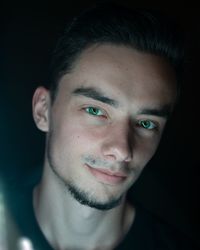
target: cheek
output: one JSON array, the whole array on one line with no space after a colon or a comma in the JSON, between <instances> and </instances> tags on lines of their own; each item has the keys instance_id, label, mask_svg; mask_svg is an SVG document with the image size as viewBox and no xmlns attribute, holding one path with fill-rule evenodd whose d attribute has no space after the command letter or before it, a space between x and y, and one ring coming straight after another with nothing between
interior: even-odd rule
<instances>
[{"instance_id":1,"label":"cheek","mask_svg":"<svg viewBox=\"0 0 200 250\"><path fill-rule=\"evenodd\" d=\"M67 151L73 151L82 153L88 149L93 149L95 144L97 144L98 141L99 143L99 139L102 138L102 134L99 133L95 130L91 128L86 128L83 126L76 124L76 126L73 122L73 124L68 123L67 125L55 131L55 137L56 143L59 148L62 152L66 150Z\"/></svg>"},{"instance_id":2,"label":"cheek","mask_svg":"<svg viewBox=\"0 0 200 250\"><path fill-rule=\"evenodd\" d=\"M133 160L135 155L135 161L140 162L140 166L143 167L145 166L155 153L159 144L160 139L155 139L157 140L141 140L136 143L134 148L133 151Z\"/></svg>"}]
</instances>

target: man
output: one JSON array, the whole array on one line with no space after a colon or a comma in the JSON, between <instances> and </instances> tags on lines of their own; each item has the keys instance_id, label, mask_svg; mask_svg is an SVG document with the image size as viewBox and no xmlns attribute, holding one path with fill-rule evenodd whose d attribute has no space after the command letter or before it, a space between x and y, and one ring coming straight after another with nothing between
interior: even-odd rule
<instances>
[{"instance_id":1,"label":"man","mask_svg":"<svg viewBox=\"0 0 200 250\"><path fill-rule=\"evenodd\" d=\"M115 5L104 4L84 12L73 20L68 26L63 36L59 41L53 57L51 68L51 88L37 87L33 97L33 116L37 127L46 133L46 146L42 177L33 187L33 195L30 196L32 189L24 195L30 199L21 198L24 208L16 214L21 218L18 223L23 235L29 238L36 250L55 249L80 249L84 250L105 249L193 249L192 243L185 240L176 230L166 225L160 220L147 213L135 204L128 203L127 192L137 179L146 165L155 153L167 121L175 106L179 90L179 75L183 59L180 37L172 23L156 14L143 10L132 11Z\"/></svg>"}]
</instances>

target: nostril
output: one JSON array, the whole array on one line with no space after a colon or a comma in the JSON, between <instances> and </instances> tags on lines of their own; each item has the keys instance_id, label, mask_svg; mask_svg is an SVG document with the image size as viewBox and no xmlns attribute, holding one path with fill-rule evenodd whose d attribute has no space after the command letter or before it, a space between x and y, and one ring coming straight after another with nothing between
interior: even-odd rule
<instances>
[{"instance_id":1,"label":"nostril","mask_svg":"<svg viewBox=\"0 0 200 250\"><path fill-rule=\"evenodd\" d=\"M131 153L129 156L128 155L126 159L124 159L124 162L130 162L132 159Z\"/></svg>"},{"instance_id":2,"label":"nostril","mask_svg":"<svg viewBox=\"0 0 200 250\"><path fill-rule=\"evenodd\" d=\"M104 154L104 158L105 156L106 160L115 161L117 160L116 156L113 154Z\"/></svg>"},{"instance_id":3,"label":"nostril","mask_svg":"<svg viewBox=\"0 0 200 250\"><path fill-rule=\"evenodd\" d=\"M113 161L124 162L128 162L132 159L130 150L128 146L126 145L116 143L114 144L113 142L113 145L104 145L103 152L104 157L109 160Z\"/></svg>"}]
</instances>

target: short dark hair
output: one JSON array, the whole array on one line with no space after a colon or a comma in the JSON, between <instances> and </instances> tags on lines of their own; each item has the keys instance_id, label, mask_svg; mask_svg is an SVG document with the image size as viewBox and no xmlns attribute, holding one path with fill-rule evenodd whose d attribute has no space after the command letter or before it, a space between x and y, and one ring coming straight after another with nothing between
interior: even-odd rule
<instances>
[{"instance_id":1,"label":"short dark hair","mask_svg":"<svg viewBox=\"0 0 200 250\"><path fill-rule=\"evenodd\" d=\"M107 43L117 45L122 45L133 48L139 51L158 55L163 57L171 63L177 75L177 80L178 80L182 71L183 59L184 56L183 49L182 35L173 19L155 10L139 9L133 9L115 4L109 3L103 3L84 11L70 21L65 30L63 36L59 39L53 55L50 70L50 86L52 98L53 100L55 98L58 82L63 75L70 72L73 68L74 64L83 50L95 44L103 44Z\"/></svg>"}]
</instances>

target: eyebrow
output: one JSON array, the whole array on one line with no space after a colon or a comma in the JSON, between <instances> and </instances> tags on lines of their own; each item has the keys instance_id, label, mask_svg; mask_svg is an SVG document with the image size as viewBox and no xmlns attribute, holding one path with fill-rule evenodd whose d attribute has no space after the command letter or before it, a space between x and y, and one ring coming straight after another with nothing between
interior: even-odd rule
<instances>
[{"instance_id":1,"label":"eyebrow","mask_svg":"<svg viewBox=\"0 0 200 250\"><path fill-rule=\"evenodd\" d=\"M99 101L107 104L114 107L119 107L119 102L106 96L99 90L97 88L89 87L79 87L81 88L77 88L71 92L73 93L71 94L78 96L83 96ZM149 108L141 109L138 113L138 114L143 115L151 115L161 117L167 119L170 117L171 111L171 106L172 105L168 104L160 108Z\"/></svg>"},{"instance_id":2,"label":"eyebrow","mask_svg":"<svg viewBox=\"0 0 200 250\"><path fill-rule=\"evenodd\" d=\"M169 103L168 105L164 105L164 106L158 109L157 108L153 108L143 109L139 111L139 114L150 115L161 117L167 119L170 117L171 113L171 106Z\"/></svg>"},{"instance_id":3,"label":"eyebrow","mask_svg":"<svg viewBox=\"0 0 200 250\"><path fill-rule=\"evenodd\" d=\"M99 90L97 88L89 87L79 87L81 88L77 88L71 93L74 95L83 96L99 101L107 104L114 107L118 107L119 105L119 103L117 101L106 96Z\"/></svg>"}]
</instances>

